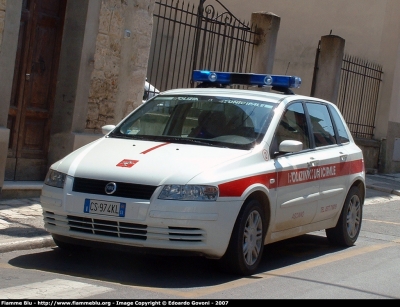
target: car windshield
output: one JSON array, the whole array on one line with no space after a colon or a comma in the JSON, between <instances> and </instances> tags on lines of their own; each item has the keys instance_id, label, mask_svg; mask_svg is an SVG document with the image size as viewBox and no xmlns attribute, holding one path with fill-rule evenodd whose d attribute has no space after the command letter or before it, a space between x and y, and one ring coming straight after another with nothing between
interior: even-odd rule
<instances>
[{"instance_id":1,"label":"car windshield","mask_svg":"<svg viewBox=\"0 0 400 307\"><path fill-rule=\"evenodd\" d=\"M216 146L240 149L250 149L262 140L269 125L275 104L263 101L240 98L192 95L188 96L173 96L160 95L150 100L133 112L116 127L107 137L112 137L169 142Z\"/></svg>"}]
</instances>

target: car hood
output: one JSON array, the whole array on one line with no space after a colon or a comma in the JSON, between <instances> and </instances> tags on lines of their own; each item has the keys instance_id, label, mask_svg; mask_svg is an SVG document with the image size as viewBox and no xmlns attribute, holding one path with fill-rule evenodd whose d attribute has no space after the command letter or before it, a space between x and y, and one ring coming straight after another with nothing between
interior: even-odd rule
<instances>
[{"instance_id":1,"label":"car hood","mask_svg":"<svg viewBox=\"0 0 400 307\"><path fill-rule=\"evenodd\" d=\"M212 169L244 155L248 155L250 151L217 147L148 141L107 138L102 138L73 152L61 160L53 164L52 168L71 176L76 177L124 182L128 182L152 185L159 185L167 183L180 184L185 184L199 174L207 171L212 174Z\"/></svg>"}]
</instances>

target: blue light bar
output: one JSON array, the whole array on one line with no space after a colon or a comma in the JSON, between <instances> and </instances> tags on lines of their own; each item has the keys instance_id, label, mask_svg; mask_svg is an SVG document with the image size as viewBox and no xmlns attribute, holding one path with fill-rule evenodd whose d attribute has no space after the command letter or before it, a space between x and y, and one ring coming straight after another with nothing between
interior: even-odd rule
<instances>
[{"instance_id":1,"label":"blue light bar","mask_svg":"<svg viewBox=\"0 0 400 307\"><path fill-rule=\"evenodd\" d=\"M213 83L223 85L230 85L235 84L255 86L269 86L281 88L299 88L301 84L301 78L296 76L276 75L263 74L243 73L222 72L199 70L194 70L192 76L192 81L197 82Z\"/></svg>"}]
</instances>

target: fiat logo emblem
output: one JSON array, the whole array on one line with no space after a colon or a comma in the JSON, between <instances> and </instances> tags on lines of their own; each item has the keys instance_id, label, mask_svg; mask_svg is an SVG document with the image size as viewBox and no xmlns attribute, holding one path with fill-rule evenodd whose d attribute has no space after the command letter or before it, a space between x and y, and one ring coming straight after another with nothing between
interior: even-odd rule
<instances>
[{"instance_id":1,"label":"fiat logo emblem","mask_svg":"<svg viewBox=\"0 0 400 307\"><path fill-rule=\"evenodd\" d=\"M117 187L116 183L112 182L108 183L105 187L105 193L109 195L113 194L116 191Z\"/></svg>"}]
</instances>

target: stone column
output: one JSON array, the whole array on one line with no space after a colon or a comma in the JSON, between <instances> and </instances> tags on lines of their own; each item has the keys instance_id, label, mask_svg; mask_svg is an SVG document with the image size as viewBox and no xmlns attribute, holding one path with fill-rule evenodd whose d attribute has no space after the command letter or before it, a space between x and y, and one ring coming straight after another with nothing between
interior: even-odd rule
<instances>
[{"instance_id":1,"label":"stone column","mask_svg":"<svg viewBox=\"0 0 400 307\"><path fill-rule=\"evenodd\" d=\"M318 61L318 65L314 82L314 92L312 96L327 100L336 104L339 90L341 72L342 62L344 54L345 40L339 36L331 35L321 36L320 51Z\"/></svg>"},{"instance_id":2,"label":"stone column","mask_svg":"<svg viewBox=\"0 0 400 307\"><path fill-rule=\"evenodd\" d=\"M253 57L252 70L253 73L272 73L273 66L275 55L276 43L279 29L280 25L280 17L272 13L268 12L256 12L251 14L251 24L256 25L255 32L259 34L253 38L257 44L254 49Z\"/></svg>"}]
</instances>

